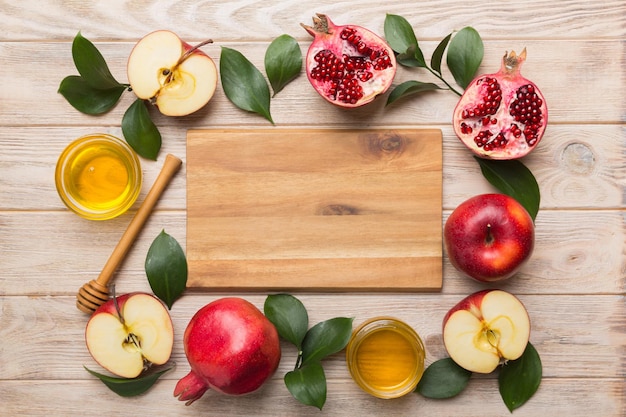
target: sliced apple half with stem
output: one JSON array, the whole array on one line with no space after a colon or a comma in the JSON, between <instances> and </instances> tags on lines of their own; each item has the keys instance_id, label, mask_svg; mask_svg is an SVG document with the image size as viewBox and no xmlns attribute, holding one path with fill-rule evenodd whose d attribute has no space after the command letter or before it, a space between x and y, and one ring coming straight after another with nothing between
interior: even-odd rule
<instances>
[{"instance_id":1,"label":"sliced apple half with stem","mask_svg":"<svg viewBox=\"0 0 626 417\"><path fill-rule=\"evenodd\" d=\"M523 354L529 340L531 326L528 313L522 302L515 296L505 291L493 289L488 289L471 294L452 307L443 319L443 339L445 347L452 360L462 367L470 371L478 373L490 373L496 369L500 363L517 359Z\"/></svg>"},{"instance_id":2,"label":"sliced apple half with stem","mask_svg":"<svg viewBox=\"0 0 626 417\"><path fill-rule=\"evenodd\" d=\"M213 41L207 40L193 47L181 40L177 34L167 30L159 30L146 35L135 45L130 54L127 66L127 74L130 86L138 98L147 100L156 105L162 114L170 116L182 116L190 114L205 106L215 93L217 82L217 69L213 60L199 48Z\"/></svg>"},{"instance_id":3,"label":"sliced apple half with stem","mask_svg":"<svg viewBox=\"0 0 626 417\"><path fill-rule=\"evenodd\" d=\"M118 376L128 378L136 377L151 364L160 365L166 363L170 358L173 346L174 334L171 318L165 306L161 301L151 294L138 292L124 295L110 299L96 310L89 319L86 328L85 335L87 347L94 360L104 368Z\"/></svg>"}]
</instances>

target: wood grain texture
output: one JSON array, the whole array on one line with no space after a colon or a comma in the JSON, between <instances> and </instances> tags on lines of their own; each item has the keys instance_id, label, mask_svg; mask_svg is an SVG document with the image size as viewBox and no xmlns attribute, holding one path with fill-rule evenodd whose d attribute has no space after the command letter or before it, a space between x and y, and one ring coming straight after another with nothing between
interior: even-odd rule
<instances>
[{"instance_id":1,"label":"wood grain texture","mask_svg":"<svg viewBox=\"0 0 626 417\"><path fill-rule=\"evenodd\" d=\"M0 0L0 54L5 82L0 90L0 347L0 415L53 416L112 414L258 416L510 416L499 397L496 375L473 377L466 391L454 399L436 402L413 395L388 402L365 395L349 378L342 351L323 362L328 379L328 399L323 411L300 405L287 391L281 378L295 364L296 350L285 342L280 368L265 388L249 396L233 398L211 392L188 408L172 396L174 384L188 370L182 347L182 333L193 312L225 292L189 291L172 308L176 339L172 360L177 366L146 395L128 399L118 397L84 371L83 364L100 371L84 347L85 316L74 307L76 289L88 279L95 279L138 205L119 218L105 222L88 222L66 211L55 191L53 176L57 156L72 139L88 133L103 132L121 136L121 117L135 97L128 91L114 110L97 118L78 113L56 92L62 78L76 72L71 55L71 41L79 30L101 50L115 77L125 83L127 57L136 40L155 29L172 29L192 44L212 37L214 44L203 48L218 64L221 46L236 48L262 70L265 50L274 37L284 33L295 36L304 53L312 40L298 24L309 23L315 12L327 13L338 23L357 23L382 34L386 12L404 16L413 26L427 59L444 36L471 24L484 39L485 55L479 72L496 72L503 51L527 47L529 55L522 72L542 88L550 110L550 122L541 145L522 161L533 171L541 187L541 208L536 222L537 244L531 260L515 278L495 286L519 295L532 316L531 340L541 354L545 376L538 392L515 416L623 417L626 413L626 135L626 88L624 42L626 35L626 3L620 0L593 2L582 0L507 2L491 0L428 0L419 2L356 0L346 3L324 0L313 3L291 0L265 2L257 0L210 2L194 0L83 1L59 0ZM143 200L168 151L186 160L186 132L190 129L295 129L328 128L439 129L443 135L443 220L467 197L494 190L481 176L477 164L453 133L449 119L458 97L446 90L406 98L386 108L383 99L351 112L335 108L317 96L302 73L271 101L275 127L256 115L239 110L228 101L220 86L210 104L196 114L181 118L167 118L150 109L164 139L158 162L142 160L145 185L137 203ZM424 338L429 362L446 355L441 342L441 319L449 307L468 294L487 287L461 276L443 255L443 288L437 293L293 291L307 306L311 323L342 315L354 317L356 323L378 314L393 314L409 322ZM150 291L143 267L152 240L164 229L186 247L187 232L186 162L167 190L117 273L117 292ZM437 81L427 70L399 68L394 85L408 80ZM226 293L243 297L261 307L267 294L240 290Z\"/></svg>"},{"instance_id":2,"label":"wood grain texture","mask_svg":"<svg viewBox=\"0 0 626 417\"><path fill-rule=\"evenodd\" d=\"M419 2L419 7L407 2L382 3L376 0L356 0L347 6L332 0L321 0L309 5L297 0L270 2L249 0L230 3L164 0L119 1L112 7L108 1L81 2L48 0L23 2L16 8L10 0L3 0L0 5L4 25L0 38L13 41L29 41L43 39L69 41L79 29L85 34L100 40L133 40L156 28L175 28L182 36L199 39L211 38L215 40L232 39L247 41L265 40L280 33L290 33L303 39L308 38L298 23L309 24L314 13L327 13L339 24L357 23L382 34L385 13L404 15L416 29L420 38L441 39L449 33L471 23L486 38L513 39L543 38L552 39L621 37L624 33L624 3L618 0L605 1L600 5L584 0L562 0L556 10L553 3L537 0L525 2L523 8L514 3L505 4L495 1L467 0L461 6L452 0L444 1L428 0Z\"/></svg>"},{"instance_id":3,"label":"wood grain texture","mask_svg":"<svg viewBox=\"0 0 626 417\"><path fill-rule=\"evenodd\" d=\"M626 132L620 124L566 124L562 125L549 125L548 130L540 146L524 159L524 163L532 170L541 188L541 209L613 209L622 207L624 199L624 185L626 181ZM100 131L122 137L121 127L113 125L94 125L95 120L91 119L91 124L83 126L60 126L48 127L38 126L0 127L0 148L3 152L0 168L0 179L4 192L12 198L0 199L0 209L14 211L50 210L57 211L65 209L57 194L53 181L55 164L64 147L72 140L87 133ZM443 189L443 208L453 209L470 195L493 191L492 187L480 177L479 166L453 132L452 127L448 125L432 125L443 132ZM144 186L135 209L147 192L148 186L156 177L165 154L172 153L186 160L186 130L176 126L165 126L161 131L163 138L162 154L157 162L141 160L144 177ZM166 197L159 202L159 209L180 209L186 206L186 162L166 192ZM50 152L41 152L41 143L45 143ZM223 125L214 128L228 128ZM312 125L304 127L316 128Z\"/></svg>"},{"instance_id":4,"label":"wood grain texture","mask_svg":"<svg viewBox=\"0 0 626 417\"><path fill-rule=\"evenodd\" d=\"M84 220L67 211L53 212L0 212L0 250L3 268L0 277L0 294L25 296L72 295L85 281L96 277L130 219L131 213L104 223L96 223ZM626 215L623 210L540 210L536 225L536 247L532 257L516 278L494 285L514 293L562 295L567 294L623 294L626 287L626 252L623 244L626 240ZM145 257L152 241L163 229L186 247L186 211L157 210L152 215L117 273L116 284L118 291L150 290L144 272ZM486 286L466 278L453 268L444 253L442 293L460 295L479 290ZM451 211L444 211L445 220Z\"/></svg>"},{"instance_id":5,"label":"wood grain texture","mask_svg":"<svg viewBox=\"0 0 626 417\"><path fill-rule=\"evenodd\" d=\"M439 130L327 129L219 130L190 130L187 135L187 256L189 268L188 288L230 290L241 288L264 290L439 290L442 284L442 136Z\"/></svg>"},{"instance_id":6,"label":"wood grain texture","mask_svg":"<svg viewBox=\"0 0 626 417\"><path fill-rule=\"evenodd\" d=\"M617 123L623 120L622 99L614 93L626 90L626 80L614 74L621 74L624 58L622 41L607 39L577 39L565 41L540 39L504 40L486 38L484 59L479 71L484 74L498 71L504 51L528 49L528 57L523 68L523 74L540 86L549 107L549 124L560 124L575 121L586 123ZM0 55L11 64L14 71L11 84L0 92L0 125L23 126L89 125L94 122L93 117L81 114L73 109L57 91L61 80L66 76L77 73L72 60L70 39L66 42L0 43ZM376 125L388 126L449 124L458 97L446 89L407 99L385 108L385 100L376 100L370 105L355 109L341 109L330 105L311 88L302 71L299 76L272 100L272 118L278 126L357 127ZM188 129L217 126L244 127L270 127L269 123L258 116L235 108L224 95L222 88L218 86L216 93L207 106L190 116L180 119L162 116L154 112L158 126L177 126L180 137L184 141L183 126ZM263 69L265 52L271 39L261 42L233 42L225 39L202 48L218 65L222 46L237 49L260 69ZM126 63L134 42L104 42L96 44L119 82L127 82ZM126 92L114 110L100 117L99 123L119 125L124 112L133 101L133 94ZM422 69L399 68L393 85L413 79L437 83L437 79ZM428 58L438 44L439 40L419 43ZM54 65L32 66L32 56ZM311 41L300 41L300 47L304 53ZM27 121L21 116L34 113L38 117L29 117ZM444 66L443 71L447 79L453 79ZM46 94L46 101L41 100L41 94Z\"/></svg>"}]
</instances>

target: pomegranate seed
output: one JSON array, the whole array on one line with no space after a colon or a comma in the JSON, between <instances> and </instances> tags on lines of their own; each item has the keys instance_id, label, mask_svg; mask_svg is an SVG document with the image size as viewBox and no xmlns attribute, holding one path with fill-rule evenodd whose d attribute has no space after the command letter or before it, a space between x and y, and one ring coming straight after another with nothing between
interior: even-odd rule
<instances>
[{"instance_id":1,"label":"pomegranate seed","mask_svg":"<svg viewBox=\"0 0 626 417\"><path fill-rule=\"evenodd\" d=\"M464 122L462 122L461 125L461 132L464 134L468 134L472 133L473 130L471 126L468 125Z\"/></svg>"},{"instance_id":2,"label":"pomegranate seed","mask_svg":"<svg viewBox=\"0 0 626 417\"><path fill-rule=\"evenodd\" d=\"M466 119L475 117L484 118L482 123L484 125L488 124L489 118L484 116L489 116L495 114L500 106L502 98L502 92L498 82L495 78L485 77L478 80L477 84L481 85L481 101L472 108L468 108L462 112L462 118Z\"/></svg>"},{"instance_id":3,"label":"pomegranate seed","mask_svg":"<svg viewBox=\"0 0 626 417\"><path fill-rule=\"evenodd\" d=\"M477 136L474 139L475 142L477 146L482 147L483 147L489 142L489 138L493 135L493 133L487 130L486 130L479 132Z\"/></svg>"},{"instance_id":4,"label":"pomegranate seed","mask_svg":"<svg viewBox=\"0 0 626 417\"><path fill-rule=\"evenodd\" d=\"M350 27L347 27L343 29L340 35L341 38L345 40L351 35L354 35L355 31L354 29Z\"/></svg>"},{"instance_id":5,"label":"pomegranate seed","mask_svg":"<svg viewBox=\"0 0 626 417\"><path fill-rule=\"evenodd\" d=\"M371 50L363 41L359 41L356 46L358 52L365 55L369 55L369 54Z\"/></svg>"}]
</instances>

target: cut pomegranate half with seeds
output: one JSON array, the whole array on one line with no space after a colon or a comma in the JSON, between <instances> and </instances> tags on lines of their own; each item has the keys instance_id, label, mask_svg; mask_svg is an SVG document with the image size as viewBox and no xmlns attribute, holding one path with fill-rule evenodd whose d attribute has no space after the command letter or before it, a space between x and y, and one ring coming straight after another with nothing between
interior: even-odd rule
<instances>
[{"instance_id":1,"label":"cut pomegranate half with seeds","mask_svg":"<svg viewBox=\"0 0 626 417\"><path fill-rule=\"evenodd\" d=\"M328 17L319 13L313 20L313 27L301 24L314 39L308 50L306 58L306 70L308 78L315 90L329 102L342 107L357 107L368 103L387 90L393 81L396 71L396 59L393 51L385 41L374 33L362 27L354 25L337 26Z\"/></svg>"},{"instance_id":2,"label":"cut pomegranate half with seeds","mask_svg":"<svg viewBox=\"0 0 626 417\"><path fill-rule=\"evenodd\" d=\"M513 51L504 55L500 71L494 74L481 75L473 80L463 94L454 111L453 124L455 132L464 144L477 155L484 158L505 160L521 158L534 149L542 138L548 121L548 112L545 98L535 84L521 75L520 68L526 57L525 49L518 55Z\"/></svg>"}]
</instances>

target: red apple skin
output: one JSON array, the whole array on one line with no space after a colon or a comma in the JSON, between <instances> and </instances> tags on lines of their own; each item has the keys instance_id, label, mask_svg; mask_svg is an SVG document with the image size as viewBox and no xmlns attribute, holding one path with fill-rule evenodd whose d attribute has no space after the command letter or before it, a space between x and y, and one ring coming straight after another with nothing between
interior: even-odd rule
<instances>
[{"instance_id":1,"label":"red apple skin","mask_svg":"<svg viewBox=\"0 0 626 417\"><path fill-rule=\"evenodd\" d=\"M187 405L201 397L208 388L230 395L242 395L256 390L273 375L277 368L281 357L281 351L278 333L274 325L251 303L243 299L235 297L229 297L216 300L203 307L194 315L185 331L184 338L185 352L192 370L188 375L179 381L173 393L182 401L187 401Z\"/></svg>"},{"instance_id":2,"label":"red apple skin","mask_svg":"<svg viewBox=\"0 0 626 417\"><path fill-rule=\"evenodd\" d=\"M523 206L513 198L504 194L482 194L471 198L460 204L451 214L447 220L444 229L444 239L446 251L453 266L470 277L481 282L494 282L507 279L514 275L530 257L534 248L535 237L533 220Z\"/></svg>"},{"instance_id":3,"label":"red apple skin","mask_svg":"<svg viewBox=\"0 0 626 417\"><path fill-rule=\"evenodd\" d=\"M484 290L478 291L466 297L460 301L449 310L443 319L442 328L442 332L450 316L457 311L462 310L476 311L480 311L481 306L484 296L494 289L486 289Z\"/></svg>"}]
</instances>

